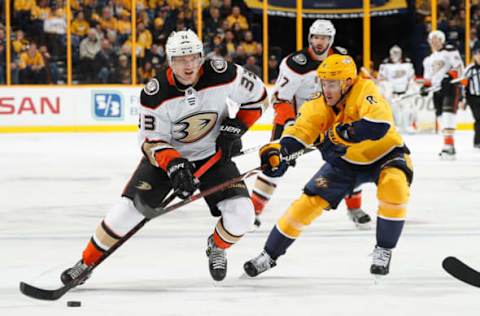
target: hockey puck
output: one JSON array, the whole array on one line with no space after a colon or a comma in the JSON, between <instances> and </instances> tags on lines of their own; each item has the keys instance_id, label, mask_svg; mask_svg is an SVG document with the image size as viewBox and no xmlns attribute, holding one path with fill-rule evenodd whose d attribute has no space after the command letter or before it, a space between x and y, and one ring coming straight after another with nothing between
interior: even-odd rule
<instances>
[{"instance_id":1,"label":"hockey puck","mask_svg":"<svg viewBox=\"0 0 480 316\"><path fill-rule=\"evenodd\" d=\"M70 307L79 307L81 306L81 302L79 301L67 301L67 306Z\"/></svg>"}]
</instances>

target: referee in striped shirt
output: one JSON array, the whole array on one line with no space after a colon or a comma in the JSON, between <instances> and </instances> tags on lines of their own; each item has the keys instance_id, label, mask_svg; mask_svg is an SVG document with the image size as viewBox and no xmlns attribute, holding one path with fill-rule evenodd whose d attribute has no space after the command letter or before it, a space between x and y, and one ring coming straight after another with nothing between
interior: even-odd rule
<instances>
[{"instance_id":1,"label":"referee in striped shirt","mask_svg":"<svg viewBox=\"0 0 480 316\"><path fill-rule=\"evenodd\" d=\"M480 149L480 46L476 46L473 50L473 63L467 66L464 73L464 78L468 78L468 83L466 87L466 102L470 107L474 117L474 147Z\"/></svg>"}]
</instances>

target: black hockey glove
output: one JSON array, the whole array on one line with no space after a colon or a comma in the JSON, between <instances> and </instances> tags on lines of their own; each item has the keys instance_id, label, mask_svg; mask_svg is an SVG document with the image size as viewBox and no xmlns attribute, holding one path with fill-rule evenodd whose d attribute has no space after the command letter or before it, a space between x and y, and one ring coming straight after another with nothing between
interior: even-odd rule
<instances>
[{"instance_id":1,"label":"black hockey glove","mask_svg":"<svg viewBox=\"0 0 480 316\"><path fill-rule=\"evenodd\" d=\"M259 151L261 162L262 167L263 165L263 173L270 177L281 177L285 173L288 168L288 165L286 161L281 159L282 153L282 146L278 143L270 143L261 147Z\"/></svg>"},{"instance_id":2,"label":"black hockey glove","mask_svg":"<svg viewBox=\"0 0 480 316\"><path fill-rule=\"evenodd\" d=\"M348 125L344 124L339 124L326 131L323 140L318 147L321 153L324 160L331 163L339 157L344 155L347 151L347 147L341 143L338 137L346 132Z\"/></svg>"},{"instance_id":3,"label":"black hockey glove","mask_svg":"<svg viewBox=\"0 0 480 316\"><path fill-rule=\"evenodd\" d=\"M244 123L237 119L225 118L220 127L220 133L216 140L217 150L222 149L222 161L227 161L231 159L234 150L234 146L238 146L242 135L248 130Z\"/></svg>"},{"instance_id":4,"label":"black hockey glove","mask_svg":"<svg viewBox=\"0 0 480 316\"><path fill-rule=\"evenodd\" d=\"M193 166L187 159L183 158L174 158L167 166L167 174L171 181L172 187L176 195L181 199L185 199L192 195L196 189L196 185L194 180L193 171Z\"/></svg>"},{"instance_id":5,"label":"black hockey glove","mask_svg":"<svg viewBox=\"0 0 480 316\"><path fill-rule=\"evenodd\" d=\"M424 97L428 96L429 90L430 87L424 86L423 85L420 89L420 96Z\"/></svg>"}]
</instances>

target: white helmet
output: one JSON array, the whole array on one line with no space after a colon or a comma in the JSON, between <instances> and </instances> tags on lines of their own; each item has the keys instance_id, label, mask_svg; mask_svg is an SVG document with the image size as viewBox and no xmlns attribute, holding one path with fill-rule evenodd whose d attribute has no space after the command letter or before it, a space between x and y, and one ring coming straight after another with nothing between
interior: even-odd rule
<instances>
[{"instance_id":1,"label":"white helmet","mask_svg":"<svg viewBox=\"0 0 480 316\"><path fill-rule=\"evenodd\" d=\"M435 31L431 31L428 36L428 42L431 43L432 39L435 37L439 38L442 44L445 43L446 38L444 32L441 31L441 30L437 30Z\"/></svg>"},{"instance_id":2,"label":"white helmet","mask_svg":"<svg viewBox=\"0 0 480 316\"><path fill-rule=\"evenodd\" d=\"M195 54L200 53L203 60L204 53L203 50L203 45L197 35L191 30L189 29L185 31L179 31L177 32L173 31L170 35L167 40L166 47L166 51L168 62L171 63L173 57L177 56L181 56Z\"/></svg>"},{"instance_id":3,"label":"white helmet","mask_svg":"<svg viewBox=\"0 0 480 316\"><path fill-rule=\"evenodd\" d=\"M390 52L389 50L391 60L395 61L396 62L400 60L401 60L402 54L402 49L397 45L395 45L391 47Z\"/></svg>"},{"instance_id":4,"label":"white helmet","mask_svg":"<svg viewBox=\"0 0 480 316\"><path fill-rule=\"evenodd\" d=\"M313 35L319 35L328 36L330 37L330 41L328 46L326 50L327 50L332 46L336 32L334 25L328 20L317 19L310 27L309 30L308 40L310 45L311 45L311 39Z\"/></svg>"}]
</instances>

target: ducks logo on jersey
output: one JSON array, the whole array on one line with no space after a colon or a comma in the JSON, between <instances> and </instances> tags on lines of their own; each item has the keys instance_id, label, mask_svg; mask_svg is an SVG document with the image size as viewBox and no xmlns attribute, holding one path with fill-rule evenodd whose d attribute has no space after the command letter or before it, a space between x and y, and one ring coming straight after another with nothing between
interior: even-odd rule
<instances>
[{"instance_id":1,"label":"ducks logo on jersey","mask_svg":"<svg viewBox=\"0 0 480 316\"><path fill-rule=\"evenodd\" d=\"M183 143L192 143L201 139L207 135L214 127L217 121L218 113L214 112L210 112L198 113L198 112L183 118L174 123L173 138L177 141Z\"/></svg>"}]
</instances>

